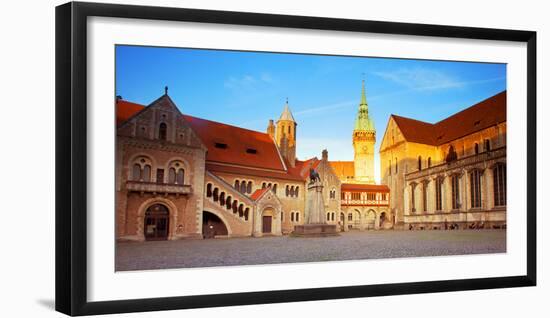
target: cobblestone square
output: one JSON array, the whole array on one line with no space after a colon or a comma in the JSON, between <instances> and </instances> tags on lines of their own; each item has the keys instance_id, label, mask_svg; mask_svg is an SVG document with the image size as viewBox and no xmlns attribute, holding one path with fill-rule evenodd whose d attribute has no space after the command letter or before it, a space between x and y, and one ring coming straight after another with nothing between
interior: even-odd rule
<instances>
[{"instance_id":1,"label":"cobblestone square","mask_svg":"<svg viewBox=\"0 0 550 318\"><path fill-rule=\"evenodd\" d=\"M354 231L341 233L341 236L320 238L298 238L286 236L278 237L161 241L131 242L119 242L116 246L116 271L223 266L287 263L353 260L410 257L454 255L499 253L506 253L506 230L456 230L454 231Z\"/></svg>"}]
</instances>

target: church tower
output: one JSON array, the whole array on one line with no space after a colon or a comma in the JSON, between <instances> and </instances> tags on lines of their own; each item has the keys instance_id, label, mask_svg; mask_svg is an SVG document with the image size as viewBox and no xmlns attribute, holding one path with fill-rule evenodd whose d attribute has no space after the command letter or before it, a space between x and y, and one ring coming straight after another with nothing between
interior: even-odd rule
<instances>
[{"instance_id":1,"label":"church tower","mask_svg":"<svg viewBox=\"0 0 550 318\"><path fill-rule=\"evenodd\" d=\"M287 100L284 109L279 119L276 123L276 127L275 140L280 150L282 155L293 168L295 166L296 154L296 128L297 124L294 119L288 105L288 98Z\"/></svg>"},{"instance_id":2,"label":"church tower","mask_svg":"<svg viewBox=\"0 0 550 318\"><path fill-rule=\"evenodd\" d=\"M374 172L374 158L376 135L375 127L373 120L369 117L368 108L365 91L365 83L363 79L361 99L355 123L353 134L355 180L355 181L363 183L375 183Z\"/></svg>"}]
</instances>

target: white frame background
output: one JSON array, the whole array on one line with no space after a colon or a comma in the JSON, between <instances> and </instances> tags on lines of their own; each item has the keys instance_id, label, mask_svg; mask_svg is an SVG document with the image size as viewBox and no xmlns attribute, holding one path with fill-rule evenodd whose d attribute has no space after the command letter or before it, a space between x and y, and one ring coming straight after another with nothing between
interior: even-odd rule
<instances>
[{"instance_id":1,"label":"white frame background","mask_svg":"<svg viewBox=\"0 0 550 318\"><path fill-rule=\"evenodd\" d=\"M87 217L88 301L114 300L259 291L377 284L526 275L527 240L526 191L513 191L527 188L526 172L527 152L527 52L525 43L518 42L427 37L263 27L93 17L88 19L87 67L88 139L88 206ZM115 44L125 44L159 46L346 55L507 63L507 132L507 156L509 192L507 210L507 253L498 254L429 257L265 265L200 268L126 272L115 272L114 207L114 143L115 49ZM203 274L224 284L211 285L202 283Z\"/></svg>"}]
</instances>

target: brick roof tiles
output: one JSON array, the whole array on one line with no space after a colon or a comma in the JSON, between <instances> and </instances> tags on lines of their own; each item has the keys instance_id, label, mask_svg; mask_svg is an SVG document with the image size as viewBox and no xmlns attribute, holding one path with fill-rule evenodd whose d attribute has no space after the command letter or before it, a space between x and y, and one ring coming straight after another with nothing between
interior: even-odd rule
<instances>
[{"instance_id":1,"label":"brick roof tiles","mask_svg":"<svg viewBox=\"0 0 550 318\"><path fill-rule=\"evenodd\" d=\"M432 145L441 145L487 128L506 121L506 102L507 92L503 91L453 115L433 124L412 119L395 115L391 115L407 141Z\"/></svg>"}]
</instances>

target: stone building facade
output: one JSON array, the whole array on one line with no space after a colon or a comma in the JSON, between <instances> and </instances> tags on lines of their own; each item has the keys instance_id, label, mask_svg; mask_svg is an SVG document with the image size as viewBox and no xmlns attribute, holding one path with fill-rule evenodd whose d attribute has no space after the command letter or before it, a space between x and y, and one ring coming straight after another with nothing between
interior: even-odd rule
<instances>
[{"instance_id":1,"label":"stone building facade","mask_svg":"<svg viewBox=\"0 0 550 318\"><path fill-rule=\"evenodd\" d=\"M117 98L116 105L117 123L116 158L116 236L118 240L146 240L281 235L290 233L296 225L304 224L307 199L306 186L310 168L317 169L322 180L328 223L337 223L340 209L340 182L328 161L328 151L323 151L321 160L316 157L303 161L296 158L296 124L287 102L276 125L270 120L266 133L241 128L183 114L166 93L146 107Z\"/></svg>"},{"instance_id":2,"label":"stone building facade","mask_svg":"<svg viewBox=\"0 0 550 318\"><path fill-rule=\"evenodd\" d=\"M390 188L390 210L396 217L396 228L410 229L500 228L506 226L506 92L504 91L434 124L394 115L389 119L380 149L382 183Z\"/></svg>"}]
</instances>

